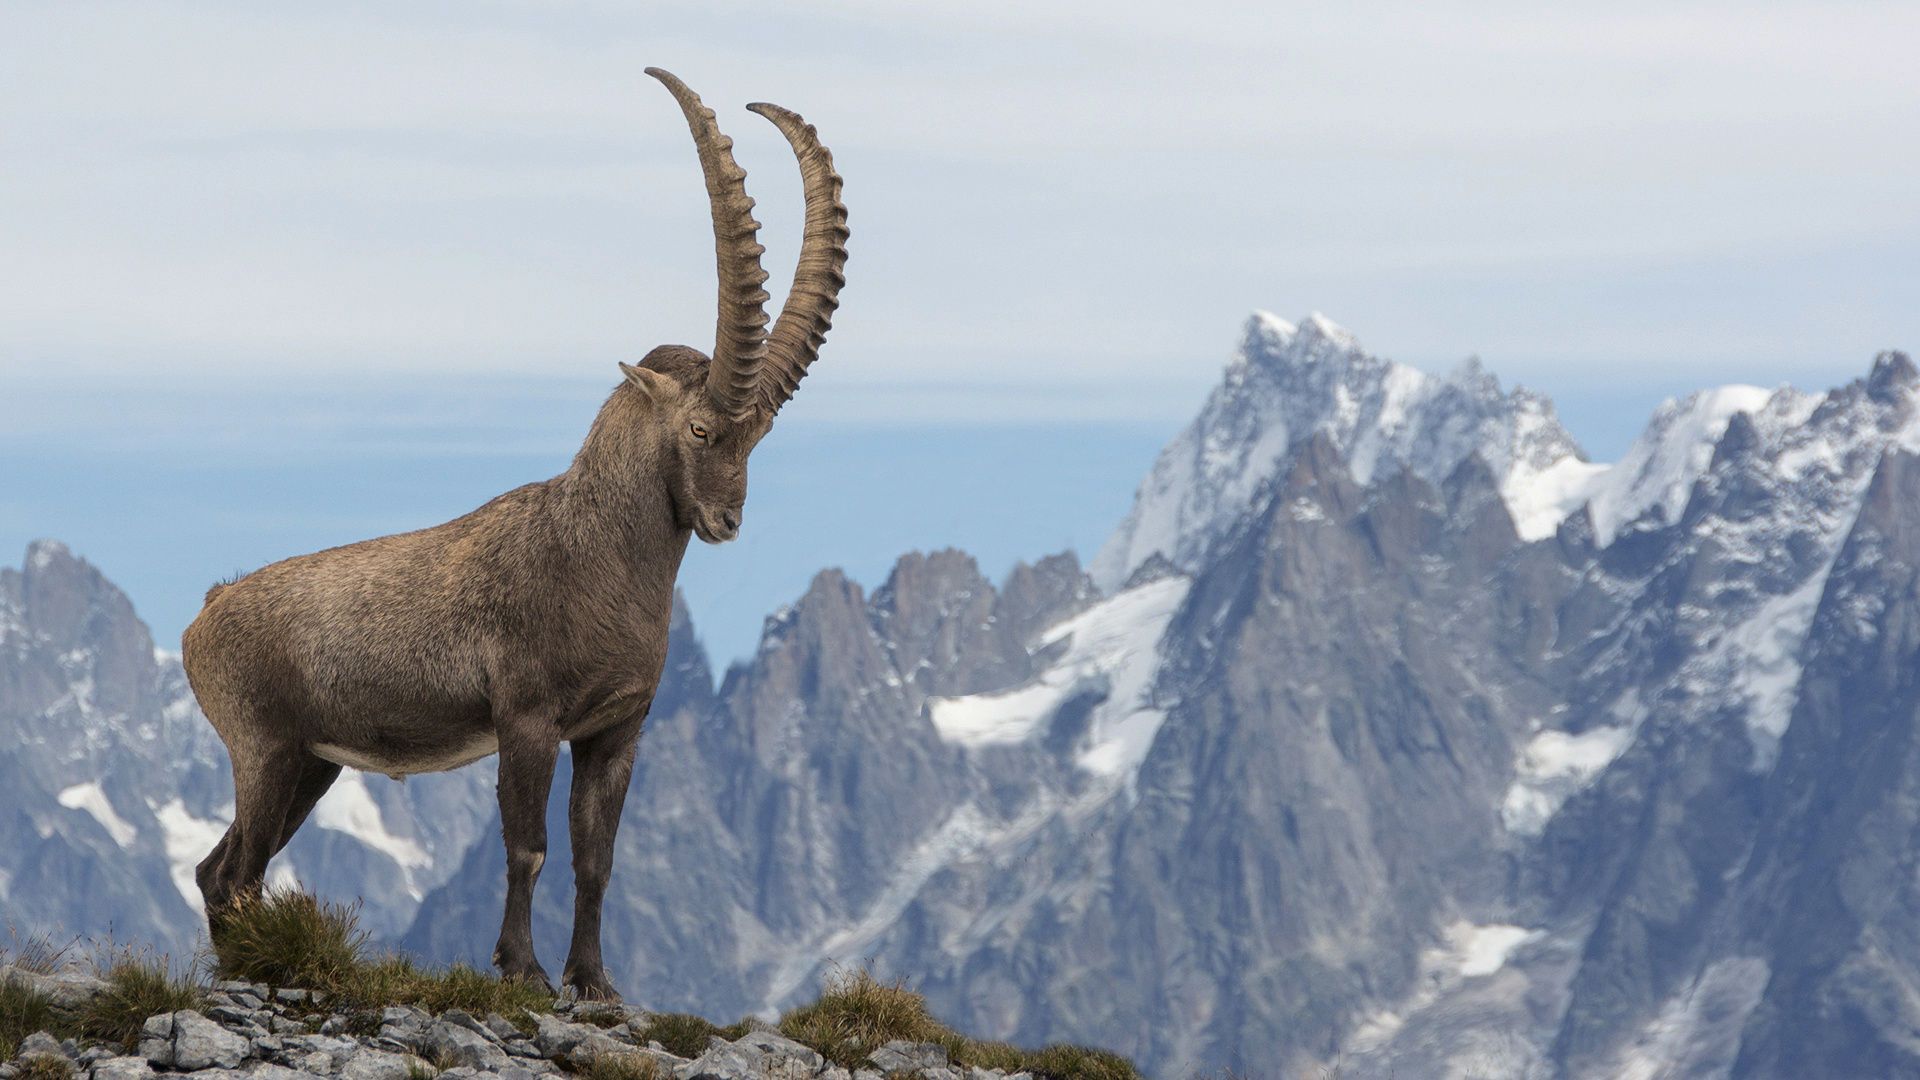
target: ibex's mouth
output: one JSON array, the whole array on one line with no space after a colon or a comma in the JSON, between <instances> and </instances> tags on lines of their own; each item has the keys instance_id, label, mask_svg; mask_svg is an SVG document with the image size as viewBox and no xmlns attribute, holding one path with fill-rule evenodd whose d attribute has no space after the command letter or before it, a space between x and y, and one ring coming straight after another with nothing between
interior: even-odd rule
<instances>
[{"instance_id":1,"label":"ibex's mouth","mask_svg":"<svg viewBox=\"0 0 1920 1080\"><path fill-rule=\"evenodd\" d=\"M739 528L722 525L717 527L710 524L705 520L705 515L696 515L693 531L703 542L716 545L733 540L739 535Z\"/></svg>"}]
</instances>

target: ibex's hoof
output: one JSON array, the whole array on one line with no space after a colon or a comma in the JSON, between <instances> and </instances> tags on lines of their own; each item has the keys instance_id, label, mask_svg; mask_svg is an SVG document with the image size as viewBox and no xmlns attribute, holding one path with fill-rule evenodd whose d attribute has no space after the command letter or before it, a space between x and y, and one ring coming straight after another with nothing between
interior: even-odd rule
<instances>
[{"instance_id":1,"label":"ibex's hoof","mask_svg":"<svg viewBox=\"0 0 1920 1080\"><path fill-rule=\"evenodd\" d=\"M497 950L493 961L503 979L516 980L536 986L549 995L554 992L552 983L537 961L530 958L519 960L505 958Z\"/></svg>"},{"instance_id":2,"label":"ibex's hoof","mask_svg":"<svg viewBox=\"0 0 1920 1080\"><path fill-rule=\"evenodd\" d=\"M616 1002L621 1001L621 996L603 971L590 974L580 973L570 973L565 977L566 986L581 1000Z\"/></svg>"}]
</instances>

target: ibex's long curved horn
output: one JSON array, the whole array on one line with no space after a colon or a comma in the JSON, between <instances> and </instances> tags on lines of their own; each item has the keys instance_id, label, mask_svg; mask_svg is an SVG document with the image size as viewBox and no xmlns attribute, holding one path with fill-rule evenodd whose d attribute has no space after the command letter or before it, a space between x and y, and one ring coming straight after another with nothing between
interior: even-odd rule
<instances>
[{"instance_id":1,"label":"ibex's long curved horn","mask_svg":"<svg viewBox=\"0 0 1920 1080\"><path fill-rule=\"evenodd\" d=\"M815 128L792 111L764 102L747 106L776 124L793 147L802 173L806 204L804 237L790 293L772 332L767 363L762 377L761 401L770 414L789 400L817 355L838 303L838 295L845 282L843 268L847 258L847 211L841 200L842 180L833 167L831 152L819 142Z\"/></svg>"},{"instance_id":2,"label":"ibex's long curved horn","mask_svg":"<svg viewBox=\"0 0 1920 1080\"><path fill-rule=\"evenodd\" d=\"M767 349L766 274L759 260L765 248L756 241L759 224L752 216L754 201L744 191L745 173L732 156L732 140L720 132L714 113L679 79L663 69L648 66L646 73L663 83L678 101L693 135L709 193L719 281L719 300L715 344L706 387L718 410L733 419L742 419L756 406Z\"/></svg>"}]
</instances>

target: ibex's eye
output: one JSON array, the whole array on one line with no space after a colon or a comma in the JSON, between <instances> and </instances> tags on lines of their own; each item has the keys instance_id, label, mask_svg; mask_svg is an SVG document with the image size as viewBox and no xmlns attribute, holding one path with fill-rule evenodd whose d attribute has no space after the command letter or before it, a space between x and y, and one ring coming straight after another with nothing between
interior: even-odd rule
<instances>
[{"instance_id":1,"label":"ibex's eye","mask_svg":"<svg viewBox=\"0 0 1920 1080\"><path fill-rule=\"evenodd\" d=\"M705 441L708 437L708 432L706 428L698 423L694 423L689 426L692 434L695 438Z\"/></svg>"}]
</instances>

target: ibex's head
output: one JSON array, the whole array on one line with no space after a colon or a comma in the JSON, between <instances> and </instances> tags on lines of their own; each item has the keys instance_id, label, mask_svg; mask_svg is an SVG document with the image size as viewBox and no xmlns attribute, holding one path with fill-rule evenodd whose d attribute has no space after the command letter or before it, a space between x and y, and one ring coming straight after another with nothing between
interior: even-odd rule
<instances>
[{"instance_id":1,"label":"ibex's head","mask_svg":"<svg viewBox=\"0 0 1920 1080\"><path fill-rule=\"evenodd\" d=\"M746 494L746 459L817 356L844 280L846 211L840 200L842 182L813 127L789 110L763 103L748 106L778 126L797 154L804 183L806 206L803 242L789 297L770 334L767 328L765 279L752 200L744 190L745 174L732 157L732 141L719 131L713 111L673 75L655 67L646 69L675 95L691 128L708 189L718 262L719 304L715 348L711 359L685 346L664 346L649 353L639 366L621 365L632 390L644 399L679 524L711 544L736 537Z\"/></svg>"}]
</instances>

